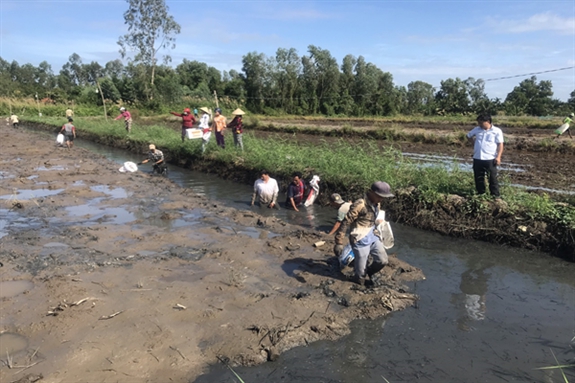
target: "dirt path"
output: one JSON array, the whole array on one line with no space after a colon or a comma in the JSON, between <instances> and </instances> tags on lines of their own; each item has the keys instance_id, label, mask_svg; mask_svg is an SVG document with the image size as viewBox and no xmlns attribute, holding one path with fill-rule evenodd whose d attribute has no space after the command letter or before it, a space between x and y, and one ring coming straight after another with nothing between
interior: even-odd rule
<instances>
[{"instance_id":1,"label":"dirt path","mask_svg":"<svg viewBox=\"0 0 575 383\"><path fill-rule=\"evenodd\" d=\"M374 318L412 305L417 297L405 291L404 282L423 279L423 273L393 256L375 288L364 290L345 280L331 254L331 240L320 233L304 231L280 221L260 217L257 213L225 207L173 184L170 180L142 173L120 174L117 165L83 149L62 149L36 135L1 127L0 132L4 139L0 162L0 329L0 381L9 382L43 376L43 382L99 381L160 381L189 382L219 357L234 364L252 365L275 359L284 350L321 339L335 339L349 332L348 323L355 318ZM323 239L328 243L318 249L312 244Z\"/></svg>"}]
</instances>

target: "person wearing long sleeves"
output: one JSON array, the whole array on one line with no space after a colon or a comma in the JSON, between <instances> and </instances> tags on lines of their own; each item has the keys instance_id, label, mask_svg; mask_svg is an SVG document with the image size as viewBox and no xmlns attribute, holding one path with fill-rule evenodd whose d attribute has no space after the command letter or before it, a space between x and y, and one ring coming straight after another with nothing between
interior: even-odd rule
<instances>
[{"instance_id":1,"label":"person wearing long sleeves","mask_svg":"<svg viewBox=\"0 0 575 383\"><path fill-rule=\"evenodd\" d=\"M232 130L234 140L234 144L236 148L240 148L243 152L243 128L242 117L245 113L239 108L232 113L234 116L233 120L227 125L227 128Z\"/></svg>"},{"instance_id":2,"label":"person wearing long sleeves","mask_svg":"<svg viewBox=\"0 0 575 383\"><path fill-rule=\"evenodd\" d=\"M191 112L189 108L185 108L182 114L174 112L170 112L171 114L182 118L181 137L183 143L185 140L186 134L186 130L192 128L194 123L195 123L195 119Z\"/></svg>"},{"instance_id":3,"label":"person wearing long sleeves","mask_svg":"<svg viewBox=\"0 0 575 383\"><path fill-rule=\"evenodd\" d=\"M124 118L126 132L131 133L132 121L131 113L124 108L125 107L121 107L120 110L120 115L115 118L115 120L120 120L118 119Z\"/></svg>"}]
</instances>

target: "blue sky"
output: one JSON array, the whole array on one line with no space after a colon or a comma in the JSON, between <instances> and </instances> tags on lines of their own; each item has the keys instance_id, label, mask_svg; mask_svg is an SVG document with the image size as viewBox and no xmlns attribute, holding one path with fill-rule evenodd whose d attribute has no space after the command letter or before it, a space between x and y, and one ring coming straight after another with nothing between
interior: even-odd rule
<instances>
[{"instance_id":1,"label":"blue sky","mask_svg":"<svg viewBox=\"0 0 575 383\"><path fill-rule=\"evenodd\" d=\"M184 59L202 61L221 70L240 69L242 56L254 50L272 56L278 48L296 48L300 56L306 53L308 45L315 45L330 51L340 64L345 55L361 56L392 74L396 85L407 85L410 81L423 80L439 88L441 80L458 77L465 79L470 77L487 79L575 66L575 1L540 0L536 1L475 1L471 0L429 1L205 1L167 0L170 12L183 29L176 37L176 49L171 52L174 67ZM44 0L0 0L0 56L6 60L37 65L45 59L57 73L73 52L79 53L84 62L97 61L102 64L120 57L117 42L119 37L128 31L122 17L128 6L125 0ZM575 69L537 75L538 80L553 80L554 97L566 101L575 87ZM487 96L504 98L525 77L486 82Z\"/></svg>"}]
</instances>

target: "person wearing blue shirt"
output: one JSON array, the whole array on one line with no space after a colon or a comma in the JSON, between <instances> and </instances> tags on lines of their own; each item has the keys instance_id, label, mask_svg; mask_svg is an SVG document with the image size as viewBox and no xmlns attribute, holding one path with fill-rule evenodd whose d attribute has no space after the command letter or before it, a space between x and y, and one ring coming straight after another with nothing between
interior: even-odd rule
<instances>
[{"instance_id":1,"label":"person wearing blue shirt","mask_svg":"<svg viewBox=\"0 0 575 383\"><path fill-rule=\"evenodd\" d=\"M474 144L473 165L474 177L476 190L478 194L485 194L486 191L485 178L487 174L489 177L489 190L491 195L497 199L500 198L499 186L497 176L497 166L501 164L501 158L504 146L504 140L502 130L492 124L491 116L487 114L482 114L477 117L478 125L467 134L468 141Z\"/></svg>"}]
</instances>

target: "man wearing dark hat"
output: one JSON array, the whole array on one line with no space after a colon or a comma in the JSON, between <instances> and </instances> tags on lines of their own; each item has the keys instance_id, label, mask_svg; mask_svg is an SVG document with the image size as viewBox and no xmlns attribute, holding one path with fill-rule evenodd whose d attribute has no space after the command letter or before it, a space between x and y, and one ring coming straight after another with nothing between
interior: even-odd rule
<instances>
[{"instance_id":1,"label":"man wearing dark hat","mask_svg":"<svg viewBox=\"0 0 575 383\"><path fill-rule=\"evenodd\" d=\"M328 235L333 235L339 228L342 222L345 218L348 212L352 202L345 202L341 196L337 193L333 193L330 197L330 206L336 209L338 209L336 221L332 229L328 233Z\"/></svg>"},{"instance_id":2,"label":"man wearing dark hat","mask_svg":"<svg viewBox=\"0 0 575 383\"><path fill-rule=\"evenodd\" d=\"M388 263L388 257L383 245L381 235L376 228L376 221L380 209L379 205L382 200L394 196L390 190L390 186L385 182L379 181L372 184L370 189L366 193L365 197L357 200L352 204L345 218L341 223L336 233L334 251L335 255L339 258L343 250L343 241L349 227L350 230L349 239L355 256L354 269L355 275L353 281L361 285L365 284L366 273L372 279L373 275L382 270L384 266ZM366 266L370 255L373 257L373 261L369 267Z\"/></svg>"}]
</instances>

